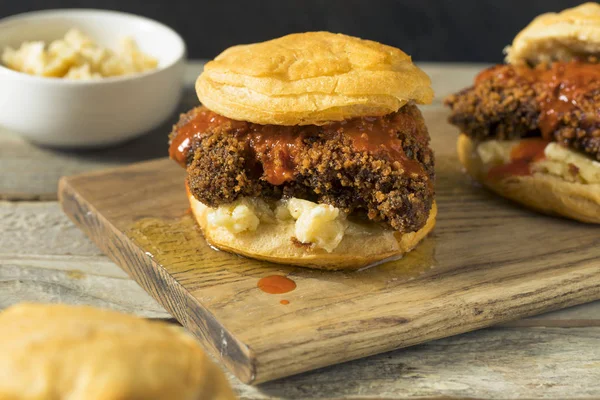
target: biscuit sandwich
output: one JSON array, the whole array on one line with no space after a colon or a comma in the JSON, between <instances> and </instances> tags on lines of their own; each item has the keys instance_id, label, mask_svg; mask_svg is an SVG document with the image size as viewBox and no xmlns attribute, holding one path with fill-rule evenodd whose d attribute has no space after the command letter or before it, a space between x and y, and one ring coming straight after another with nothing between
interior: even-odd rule
<instances>
[{"instance_id":1,"label":"biscuit sandwich","mask_svg":"<svg viewBox=\"0 0 600 400\"><path fill-rule=\"evenodd\" d=\"M436 214L434 198L434 160L428 132L417 104L429 104L433 97L430 78L401 50L375 42L328 32L310 32L290 35L262 43L230 47L207 64L196 82L196 92L202 105L181 116L170 136L170 156L187 170L186 186L191 209L207 241L214 247L260 260L325 269L355 269L400 256L414 248L434 227Z\"/></svg>"},{"instance_id":2,"label":"biscuit sandwich","mask_svg":"<svg viewBox=\"0 0 600 400\"><path fill-rule=\"evenodd\" d=\"M117 312L85 306L30 304L18 304L0 312L0 399L38 400L43 399L105 400L140 399L165 400L169 399L194 400L235 400L234 395L224 374L207 356L196 341L179 326L146 320Z\"/></svg>"},{"instance_id":3,"label":"biscuit sandwich","mask_svg":"<svg viewBox=\"0 0 600 400\"><path fill-rule=\"evenodd\" d=\"M450 122L461 129L458 145L459 159L469 174L494 192L543 213L562 216L587 223L600 223L600 4L588 3L572 9L540 15L516 36L511 46L506 48L506 64L491 67L478 75L473 86L448 97L445 102L451 109Z\"/></svg>"}]
</instances>

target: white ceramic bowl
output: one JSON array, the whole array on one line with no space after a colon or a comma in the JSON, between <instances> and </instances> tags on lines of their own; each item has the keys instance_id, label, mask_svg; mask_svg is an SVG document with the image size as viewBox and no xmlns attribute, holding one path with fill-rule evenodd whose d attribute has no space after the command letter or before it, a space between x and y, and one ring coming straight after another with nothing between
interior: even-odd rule
<instances>
[{"instance_id":1,"label":"white ceramic bowl","mask_svg":"<svg viewBox=\"0 0 600 400\"><path fill-rule=\"evenodd\" d=\"M54 10L25 13L0 20L0 52L7 46L18 48L23 41L41 40L48 42L61 38L70 28L77 28L89 36L101 46L113 48L124 35L132 37L142 51L160 60L158 69L140 74L89 81L80 81L32 76L0 66L0 125L18 133L35 143L43 145L67 148L86 148L104 146L122 142L149 131L171 116L179 101L182 87L185 57L185 45L182 39L175 31L160 23L143 17L119 12L96 10Z\"/></svg>"}]
</instances>

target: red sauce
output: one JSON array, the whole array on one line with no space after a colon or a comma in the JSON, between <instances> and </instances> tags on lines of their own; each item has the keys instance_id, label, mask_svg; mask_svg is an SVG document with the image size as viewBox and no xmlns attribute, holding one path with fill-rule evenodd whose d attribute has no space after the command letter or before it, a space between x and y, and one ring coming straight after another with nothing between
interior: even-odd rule
<instances>
[{"instance_id":1,"label":"red sauce","mask_svg":"<svg viewBox=\"0 0 600 400\"><path fill-rule=\"evenodd\" d=\"M544 150L550 141L539 138L522 139L511 151L510 157L511 161L509 163L492 167L488 172L488 178L496 180L511 176L526 176L531 175L531 163L541 160L545 158Z\"/></svg>"},{"instance_id":2,"label":"red sauce","mask_svg":"<svg viewBox=\"0 0 600 400\"><path fill-rule=\"evenodd\" d=\"M216 126L228 120L227 118L212 112L205 108L203 108L195 116L186 123L179 127L177 136L171 142L169 148L169 154L170 158L176 161L180 165L185 168L187 164L188 155L192 145L193 137L198 136L207 131L212 126Z\"/></svg>"},{"instance_id":3,"label":"red sauce","mask_svg":"<svg viewBox=\"0 0 600 400\"><path fill-rule=\"evenodd\" d=\"M516 161L518 160L532 162L542 160L546 157L544 151L549 143L549 141L537 138L522 139L516 146L512 148L510 156L512 161Z\"/></svg>"},{"instance_id":4,"label":"red sauce","mask_svg":"<svg viewBox=\"0 0 600 400\"><path fill-rule=\"evenodd\" d=\"M529 67L500 64L501 65L496 65L482 71L475 77L475 84L479 84L484 81L492 79L499 81L506 81L510 79L533 82L537 79L537 70Z\"/></svg>"},{"instance_id":5,"label":"red sauce","mask_svg":"<svg viewBox=\"0 0 600 400\"><path fill-rule=\"evenodd\" d=\"M286 300L284 299L280 301L280 304L284 305L288 305L290 303L289 300Z\"/></svg>"},{"instance_id":6,"label":"red sauce","mask_svg":"<svg viewBox=\"0 0 600 400\"><path fill-rule=\"evenodd\" d=\"M569 62L555 62L548 66L544 65L534 68L524 67L516 67L509 65L499 65L481 72L476 79L476 84L492 78L501 82L513 79L531 84L536 93L540 111L539 127L543 138L547 140L553 140L553 134L564 115L578 109L581 98L591 91L592 85L596 85L600 90L600 64L577 60Z\"/></svg>"},{"instance_id":7,"label":"red sauce","mask_svg":"<svg viewBox=\"0 0 600 400\"><path fill-rule=\"evenodd\" d=\"M289 292L296 288L296 283L292 280L284 276L278 275L272 275L270 276L264 277L259 280L257 286L264 292L271 294L281 294Z\"/></svg>"},{"instance_id":8,"label":"red sauce","mask_svg":"<svg viewBox=\"0 0 600 400\"><path fill-rule=\"evenodd\" d=\"M545 139L550 140L553 138L553 133L556 129L563 115L578 108L578 104L583 96L589 92L590 85L600 82L600 64L594 64L579 62L573 62L569 63L556 63L547 71L543 73L540 79L547 89L540 96L540 102L542 110L539 123L541 134Z\"/></svg>"},{"instance_id":9,"label":"red sauce","mask_svg":"<svg viewBox=\"0 0 600 400\"><path fill-rule=\"evenodd\" d=\"M526 161L512 161L512 162L505 164L492 167L488 172L488 179L499 180L507 177L514 176L526 176L531 175L530 163Z\"/></svg>"},{"instance_id":10,"label":"red sauce","mask_svg":"<svg viewBox=\"0 0 600 400\"><path fill-rule=\"evenodd\" d=\"M408 173L425 174L423 167L419 162L408 157L404 151L402 142L397 136L396 132L400 129L418 140L426 140L426 138L419 137L416 122L412 117L406 114L398 113L389 118L368 117L358 118L333 123L329 125L329 129L340 132L348 137L352 140L353 146L357 151L361 151L385 157L394 162L399 162L402 168Z\"/></svg>"},{"instance_id":11,"label":"red sauce","mask_svg":"<svg viewBox=\"0 0 600 400\"><path fill-rule=\"evenodd\" d=\"M275 186L293 180L296 168L301 161L297 154L297 149L307 137L323 134L335 135L339 134L350 138L356 151L366 151L385 158L395 163L407 173L425 174L422 165L405 154L402 145L402 141L397 138L396 133L399 129L425 143L428 139L426 135L419 135L416 122L412 116L402 113L384 117L369 117L352 119L321 126L310 125L304 126L289 126L261 125L232 120L203 108L177 129L178 133L172 141L169 150L170 157L185 168L194 138L206 133L212 128L225 123L229 124L230 131L237 135L238 139L247 141L250 147L260 158L265 179Z\"/></svg>"},{"instance_id":12,"label":"red sauce","mask_svg":"<svg viewBox=\"0 0 600 400\"><path fill-rule=\"evenodd\" d=\"M248 139L251 147L256 152L264 155L262 163L265 178L271 185L280 185L286 182L294 180L294 173L296 165L295 156L297 146L301 144L305 136L301 133L296 133L293 128L269 125L266 125L257 130L255 134L248 135Z\"/></svg>"}]
</instances>

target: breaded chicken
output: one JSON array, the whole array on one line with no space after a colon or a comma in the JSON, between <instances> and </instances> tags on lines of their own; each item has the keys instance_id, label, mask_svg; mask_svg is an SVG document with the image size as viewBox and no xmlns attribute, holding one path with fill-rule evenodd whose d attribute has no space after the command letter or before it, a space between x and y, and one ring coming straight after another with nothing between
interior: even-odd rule
<instances>
[{"instance_id":1,"label":"breaded chicken","mask_svg":"<svg viewBox=\"0 0 600 400\"><path fill-rule=\"evenodd\" d=\"M198 200L212 207L231 202L245 196L278 199L284 197L294 197L332 205L351 215L362 216L384 224L399 232L413 232L423 227L429 215L434 195L434 159L429 144L429 136L421 114L416 105L408 104L395 113L380 117L361 118L322 126L291 126L259 125L241 121L234 121L215 114L202 107L197 108L184 115L171 133L171 141L177 140L178 135L201 117L212 122L202 127L202 131L193 136L187 157L188 186Z\"/></svg>"},{"instance_id":2,"label":"breaded chicken","mask_svg":"<svg viewBox=\"0 0 600 400\"><path fill-rule=\"evenodd\" d=\"M445 99L445 104L452 109L449 122L457 126L467 135L477 140L494 139L504 140L541 135L543 130L544 108L546 102L560 90L560 77L555 86L536 80L538 75L561 70L561 62L553 65L540 65L533 69L526 67L516 67L509 65L498 65L483 72L476 81L474 86L452 95ZM556 123L547 138L587 154L600 162L600 80L590 79L586 84L581 84L573 98L563 98L559 96L558 100L568 102L568 106L564 111L560 110L556 116ZM600 70L600 64L590 63L586 67ZM577 85L581 82L574 80Z\"/></svg>"}]
</instances>

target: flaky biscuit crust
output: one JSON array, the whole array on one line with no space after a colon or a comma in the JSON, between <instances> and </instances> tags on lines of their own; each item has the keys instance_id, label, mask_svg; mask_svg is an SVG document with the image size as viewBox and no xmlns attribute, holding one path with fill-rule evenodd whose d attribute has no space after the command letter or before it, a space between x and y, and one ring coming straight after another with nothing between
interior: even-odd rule
<instances>
[{"instance_id":1,"label":"flaky biscuit crust","mask_svg":"<svg viewBox=\"0 0 600 400\"><path fill-rule=\"evenodd\" d=\"M196 341L178 326L145 320L121 313L84 306L21 304L7 309L0 314L0 399L38 400L55 399L88 400L154 399L213 400L231 400L235 399L224 375L205 355Z\"/></svg>"},{"instance_id":2,"label":"flaky biscuit crust","mask_svg":"<svg viewBox=\"0 0 600 400\"><path fill-rule=\"evenodd\" d=\"M598 3L589 2L574 8L567 9L559 13L546 13L537 17L516 36L512 44L505 49L507 62L514 65L536 64L544 62L559 61L567 61L579 56L583 57L600 55L600 7Z\"/></svg>"},{"instance_id":3,"label":"flaky biscuit crust","mask_svg":"<svg viewBox=\"0 0 600 400\"><path fill-rule=\"evenodd\" d=\"M289 35L265 42L231 47L208 63L196 83L196 91L201 102L212 111L233 119L262 124L289 125L319 125L329 122L364 116L379 116L394 112L411 100L421 104L429 104L433 98L430 79L425 73L413 64L411 58L399 49L374 42L340 34L325 32L309 32Z\"/></svg>"},{"instance_id":4,"label":"flaky biscuit crust","mask_svg":"<svg viewBox=\"0 0 600 400\"><path fill-rule=\"evenodd\" d=\"M535 210L550 215L557 215L583 222L600 224L600 184L586 184L574 182L568 182L559 177L542 173L535 173L530 176L513 176L498 180L492 180L488 178L480 158L475 150L476 144L466 134L460 134L457 144L457 148L459 160L469 175L497 194Z\"/></svg>"}]
</instances>

